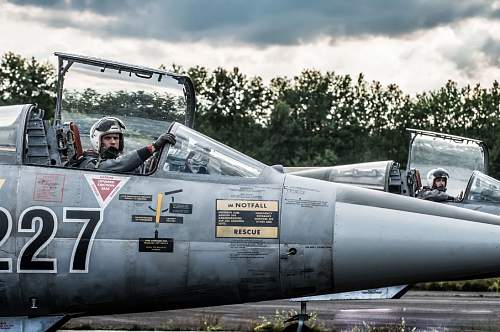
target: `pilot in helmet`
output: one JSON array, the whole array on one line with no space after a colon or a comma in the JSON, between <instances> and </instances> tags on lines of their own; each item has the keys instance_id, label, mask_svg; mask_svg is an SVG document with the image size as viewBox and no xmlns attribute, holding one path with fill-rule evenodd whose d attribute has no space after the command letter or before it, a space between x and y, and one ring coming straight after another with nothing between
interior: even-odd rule
<instances>
[{"instance_id":1,"label":"pilot in helmet","mask_svg":"<svg viewBox=\"0 0 500 332\"><path fill-rule=\"evenodd\" d=\"M436 168L429 171L427 175L427 180L428 186L422 188L422 189L417 195L417 197L422 199L440 202L447 201L452 201L455 199L446 193L447 188L447 182L449 178L449 174L448 171L442 168Z\"/></svg>"},{"instance_id":2,"label":"pilot in helmet","mask_svg":"<svg viewBox=\"0 0 500 332\"><path fill-rule=\"evenodd\" d=\"M447 182L449 177L448 173L445 169L441 168L437 168L429 171L427 177L428 186L433 189L437 189L442 191L446 191Z\"/></svg>"},{"instance_id":3,"label":"pilot in helmet","mask_svg":"<svg viewBox=\"0 0 500 332\"><path fill-rule=\"evenodd\" d=\"M160 150L166 144L174 145L176 142L175 135L168 133L164 133L154 142L142 148L123 154L124 146L124 133L126 129L125 125L119 118L113 117L103 117L93 124L90 131L90 139L93 150L86 151L78 163L78 167L82 168L124 172L132 172L142 165L156 151Z\"/></svg>"},{"instance_id":4,"label":"pilot in helmet","mask_svg":"<svg viewBox=\"0 0 500 332\"><path fill-rule=\"evenodd\" d=\"M103 117L92 125L90 132L90 139L93 149L100 154L106 156L105 159L114 159L123 153L124 146L123 133L126 129L126 127L122 121L115 117Z\"/></svg>"}]
</instances>

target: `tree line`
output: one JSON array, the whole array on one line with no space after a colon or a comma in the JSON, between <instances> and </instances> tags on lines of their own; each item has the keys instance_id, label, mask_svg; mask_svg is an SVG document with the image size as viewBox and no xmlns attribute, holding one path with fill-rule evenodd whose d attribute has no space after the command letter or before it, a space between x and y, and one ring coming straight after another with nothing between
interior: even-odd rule
<instances>
[{"instance_id":1,"label":"tree line","mask_svg":"<svg viewBox=\"0 0 500 332\"><path fill-rule=\"evenodd\" d=\"M245 75L238 68L209 70L200 66L185 69L174 65L171 70L188 74L193 79L197 95L195 129L267 164L282 164L286 166L324 166L390 159L405 163L407 159L409 136L405 128L414 128L441 132L484 140L490 148L490 173L495 177L500 177L500 134L496 129L500 127L500 87L498 81L492 82L491 86L469 85L462 87L450 80L443 87L412 96L404 92L396 84L384 85L376 81L368 82L361 73L357 77L313 70L305 70L295 77L277 77L266 83L259 77ZM5 53L0 64L0 105L37 102L49 115L54 113L56 74L52 65L11 53Z\"/></svg>"}]
</instances>

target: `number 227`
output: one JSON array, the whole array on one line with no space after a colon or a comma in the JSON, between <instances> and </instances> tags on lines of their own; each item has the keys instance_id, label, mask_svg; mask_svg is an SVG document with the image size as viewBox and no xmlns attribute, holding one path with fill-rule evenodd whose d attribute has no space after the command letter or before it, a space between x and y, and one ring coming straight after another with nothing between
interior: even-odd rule
<instances>
[{"instance_id":1,"label":"number 227","mask_svg":"<svg viewBox=\"0 0 500 332\"><path fill-rule=\"evenodd\" d=\"M51 209L41 206L35 206L26 209L21 213L18 223L18 232L23 233L35 233L21 249L17 261L17 273L57 273L57 258L41 258L37 256L55 237L57 230L57 216ZM67 207L63 209L63 222L80 222L84 224L75 242L71 257L69 273L88 273L90 254L96 234L103 220L103 212L101 208L73 208ZM5 208L0 207L0 248L5 244L12 232L13 227L13 223L11 215ZM12 258L0 258L0 273L13 273Z\"/></svg>"}]
</instances>

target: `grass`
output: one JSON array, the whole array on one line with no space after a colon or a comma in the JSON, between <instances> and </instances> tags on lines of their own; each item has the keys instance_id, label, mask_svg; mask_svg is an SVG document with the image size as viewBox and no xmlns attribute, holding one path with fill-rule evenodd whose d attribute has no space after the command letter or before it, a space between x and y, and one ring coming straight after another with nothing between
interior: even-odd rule
<instances>
[{"instance_id":1,"label":"grass","mask_svg":"<svg viewBox=\"0 0 500 332\"><path fill-rule=\"evenodd\" d=\"M253 332L279 332L283 331L288 324L286 320L293 316L297 315L297 310L283 311L276 310L275 314L271 317L261 316L253 329ZM316 313L312 312L309 319L306 323L310 330L315 332L319 332L328 331L323 325L318 322L317 315Z\"/></svg>"},{"instance_id":2,"label":"grass","mask_svg":"<svg viewBox=\"0 0 500 332\"><path fill-rule=\"evenodd\" d=\"M218 315L208 314L207 315L203 315L200 320L200 324L199 325L198 330L203 331L223 331L224 329L222 325L219 321Z\"/></svg>"},{"instance_id":3,"label":"grass","mask_svg":"<svg viewBox=\"0 0 500 332\"><path fill-rule=\"evenodd\" d=\"M415 290L442 291L451 291L490 292L494 292L498 293L500 290L500 278L493 278L491 279L479 279L463 281L441 282L434 282L417 284L412 288Z\"/></svg>"}]
</instances>

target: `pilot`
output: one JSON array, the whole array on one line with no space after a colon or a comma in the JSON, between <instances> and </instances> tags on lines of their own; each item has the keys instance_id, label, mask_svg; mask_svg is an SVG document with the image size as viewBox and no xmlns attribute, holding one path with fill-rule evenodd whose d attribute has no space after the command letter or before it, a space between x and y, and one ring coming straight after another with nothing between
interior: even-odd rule
<instances>
[{"instance_id":1,"label":"pilot","mask_svg":"<svg viewBox=\"0 0 500 332\"><path fill-rule=\"evenodd\" d=\"M445 169L441 168L437 168L429 171L427 176L428 186L424 186L420 192L418 193L417 197L425 200L429 200L437 202L454 201L454 197L449 195L446 192L447 188L447 181L449 177L449 173Z\"/></svg>"},{"instance_id":2,"label":"pilot","mask_svg":"<svg viewBox=\"0 0 500 332\"><path fill-rule=\"evenodd\" d=\"M126 128L123 122L119 119L115 117L103 117L92 126L90 132L90 139L93 150L86 151L78 163L79 168L95 169L122 172L132 172L142 165L154 152L159 150L166 144L174 145L176 142L175 135L168 133L164 133L154 142L142 148L123 154L124 144L124 140L123 133Z\"/></svg>"}]
</instances>

